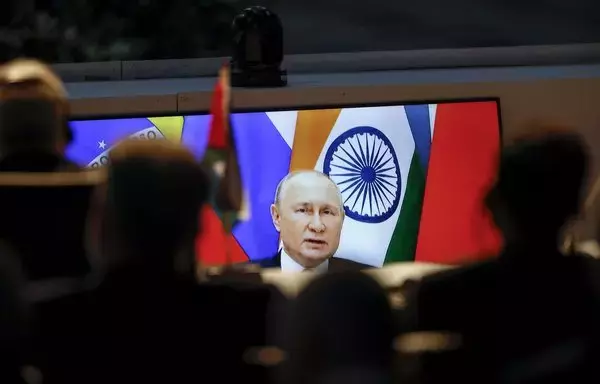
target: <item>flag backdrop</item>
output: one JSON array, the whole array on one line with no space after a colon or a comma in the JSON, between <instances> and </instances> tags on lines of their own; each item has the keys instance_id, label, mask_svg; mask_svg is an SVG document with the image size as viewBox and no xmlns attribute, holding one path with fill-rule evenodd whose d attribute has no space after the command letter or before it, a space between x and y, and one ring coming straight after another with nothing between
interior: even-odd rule
<instances>
[{"instance_id":1,"label":"flag backdrop","mask_svg":"<svg viewBox=\"0 0 600 384\"><path fill-rule=\"evenodd\" d=\"M279 181L291 170L316 169L329 175L339 186L345 202L346 217L337 256L377 266L396 261L416 261L454 264L495 253L501 241L481 201L494 178L500 147L500 136L497 104L493 101L475 102L271 112L236 113L231 116L237 154L249 211L246 219L238 223L231 238L225 239L219 226L219 216L210 211L203 212L204 229L216 235L202 238L217 251L202 255L203 261L213 265L224 262L218 249L227 241L234 251L234 261L253 260L270 257L278 251L279 239L271 220L269 208ZM80 164L94 167L103 165L108 151L124 137L173 140L184 143L201 159L208 143L210 115L78 121L71 122L76 136L68 155Z\"/></svg>"}]
</instances>

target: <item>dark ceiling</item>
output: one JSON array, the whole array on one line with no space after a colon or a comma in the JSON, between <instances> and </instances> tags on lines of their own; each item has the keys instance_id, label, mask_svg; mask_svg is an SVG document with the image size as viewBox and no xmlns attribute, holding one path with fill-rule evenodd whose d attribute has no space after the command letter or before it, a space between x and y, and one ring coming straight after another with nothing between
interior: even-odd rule
<instances>
[{"instance_id":1,"label":"dark ceiling","mask_svg":"<svg viewBox=\"0 0 600 384\"><path fill-rule=\"evenodd\" d=\"M600 3L596 0L422 0L410 1L368 0L357 2L346 0L265 0L257 2L268 6L279 14L284 23L286 53L352 52L357 51L560 44L600 42ZM154 59L220 56L228 53L230 21L237 11L254 3L247 0L102 0L11 0L0 17L0 58L5 60L20 55L34 56L54 62Z\"/></svg>"}]
</instances>

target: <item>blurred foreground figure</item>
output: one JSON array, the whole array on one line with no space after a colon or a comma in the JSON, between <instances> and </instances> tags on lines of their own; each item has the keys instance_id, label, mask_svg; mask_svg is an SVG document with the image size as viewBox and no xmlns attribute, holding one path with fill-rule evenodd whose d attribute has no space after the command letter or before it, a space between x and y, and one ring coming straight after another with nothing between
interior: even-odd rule
<instances>
[{"instance_id":1,"label":"blurred foreground figure","mask_svg":"<svg viewBox=\"0 0 600 384\"><path fill-rule=\"evenodd\" d=\"M38 61L18 59L0 66L0 173L4 174L0 189L0 238L10 243L21 259L28 280L41 280L50 278L81 277L89 272L89 264L85 256L82 236L91 190L90 185L76 181L60 182L54 172L79 170L77 166L65 158L64 151L73 137L68 124L69 104L63 84L50 67ZM48 173L44 182L32 179L25 182L8 182L14 172ZM57 180L48 180L55 176Z\"/></svg>"},{"instance_id":2,"label":"blurred foreground figure","mask_svg":"<svg viewBox=\"0 0 600 384\"><path fill-rule=\"evenodd\" d=\"M48 66L38 61L19 59L10 62L0 67L0 172L44 172L69 170L78 168L64 157L65 147L72 141L72 133L68 124L69 106L66 92L60 79Z\"/></svg>"},{"instance_id":3,"label":"blurred foreground figure","mask_svg":"<svg viewBox=\"0 0 600 384\"><path fill-rule=\"evenodd\" d=\"M44 383L117 383L147 382L153 380L176 383L202 374L195 366L200 359L195 353L204 330L200 321L202 306L197 304L193 247L197 228L197 212L206 199L208 188L206 176L191 154L181 146L165 141L132 141L123 143L113 151L106 185L99 189L90 237L96 240L91 243L104 271L99 284L90 291L66 296L37 306L39 330L38 339Z\"/></svg>"},{"instance_id":4,"label":"blurred foreground figure","mask_svg":"<svg viewBox=\"0 0 600 384\"><path fill-rule=\"evenodd\" d=\"M330 274L314 281L300 293L290 312L287 347L289 354L289 361L282 366L283 383L303 384L307 383L348 384L355 383L368 384L391 383L392 363L392 343L394 332L393 318L385 290L374 280L365 274L357 272L351 273Z\"/></svg>"},{"instance_id":5,"label":"blurred foreground figure","mask_svg":"<svg viewBox=\"0 0 600 384\"><path fill-rule=\"evenodd\" d=\"M0 190L0 238L11 243L21 260L28 280L41 280L50 278L81 277L90 271L83 244L83 229L92 187L75 181L50 183L32 179L24 183L17 181L11 182L7 173L22 172L39 172L76 171L78 167L65 158L64 149L71 139L71 132L68 125L68 100L62 83L48 66L33 60L14 60L0 67L0 176L2 180ZM34 174L21 176L35 178Z\"/></svg>"},{"instance_id":6,"label":"blurred foreground figure","mask_svg":"<svg viewBox=\"0 0 600 384\"><path fill-rule=\"evenodd\" d=\"M577 214L588 165L587 147L578 135L564 131L555 131L544 136L526 137L503 151L497 181L485 201L504 237L505 247L497 259L427 277L422 281L416 304L419 330L448 331L462 334L463 347L457 352L427 359L423 367L424 382L435 382L440 379L474 379L480 382L521 383L579 383L598 382L588 363L594 358L597 336L597 299L594 284L598 279L598 267L595 260L576 256L565 256L559 250L559 232L569 219Z\"/></svg>"},{"instance_id":7,"label":"blurred foreground figure","mask_svg":"<svg viewBox=\"0 0 600 384\"><path fill-rule=\"evenodd\" d=\"M134 140L123 143L112 152L108 180L101 216L101 256L107 263L109 273L125 270L134 274L150 273L155 277L195 279L194 238L198 230L197 213L206 201L209 189L208 178L189 151L178 145L165 141L154 141Z\"/></svg>"},{"instance_id":8,"label":"blurred foreground figure","mask_svg":"<svg viewBox=\"0 0 600 384\"><path fill-rule=\"evenodd\" d=\"M41 331L38 338L42 347L44 383L139 383L154 382L177 383L211 383L264 382L265 367L244 363L244 354L248 348L266 346L266 319L272 298L276 293L266 287L248 283L238 284L197 284L195 276L194 238L199 230L197 217L201 205L205 203L210 187L204 172L185 148L166 141L137 141L123 143L111 153L107 185L99 190L93 220L90 246L95 249L104 271L99 284L88 292L68 296L39 305L37 313Z\"/></svg>"}]
</instances>

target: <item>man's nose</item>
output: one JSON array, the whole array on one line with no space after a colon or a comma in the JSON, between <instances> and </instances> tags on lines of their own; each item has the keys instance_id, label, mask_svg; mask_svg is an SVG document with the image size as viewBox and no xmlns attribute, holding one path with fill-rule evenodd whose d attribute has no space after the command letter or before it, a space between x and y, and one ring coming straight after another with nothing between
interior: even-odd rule
<instances>
[{"instance_id":1,"label":"man's nose","mask_svg":"<svg viewBox=\"0 0 600 384\"><path fill-rule=\"evenodd\" d=\"M321 232L325 231L325 226L323 222L318 214L317 214L312 215L312 216L308 226L311 231L317 232Z\"/></svg>"}]
</instances>

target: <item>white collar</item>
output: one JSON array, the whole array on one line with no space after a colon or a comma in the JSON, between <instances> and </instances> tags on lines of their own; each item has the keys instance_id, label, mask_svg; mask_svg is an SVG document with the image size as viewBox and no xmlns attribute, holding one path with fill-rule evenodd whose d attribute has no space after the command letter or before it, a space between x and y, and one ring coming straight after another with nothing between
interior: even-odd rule
<instances>
[{"instance_id":1,"label":"white collar","mask_svg":"<svg viewBox=\"0 0 600 384\"><path fill-rule=\"evenodd\" d=\"M289 256L283 248L281 250L281 270L284 272L303 272L306 268L298 263ZM329 260L326 260L311 271L315 272L313 273L322 274L328 272L328 264Z\"/></svg>"}]
</instances>

